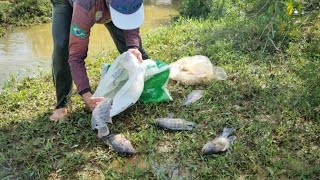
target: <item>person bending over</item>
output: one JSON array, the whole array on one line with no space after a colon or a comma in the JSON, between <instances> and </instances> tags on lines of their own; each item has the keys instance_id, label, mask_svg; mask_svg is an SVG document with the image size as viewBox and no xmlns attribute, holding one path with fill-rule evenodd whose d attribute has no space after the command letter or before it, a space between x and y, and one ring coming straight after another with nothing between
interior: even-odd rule
<instances>
[{"instance_id":1,"label":"person bending over","mask_svg":"<svg viewBox=\"0 0 320 180\"><path fill-rule=\"evenodd\" d=\"M52 22L53 52L52 59L52 70L53 78L56 94L56 105L52 115L50 116L50 120L57 121L67 116L67 104L69 100L69 95L72 88L72 79L74 82L78 91L88 108L93 109L104 97L93 97L91 91L84 60L87 56L90 32L90 30L95 23L104 24L108 30L120 54L128 50L132 53L141 61L149 58L142 47L139 27L143 24L144 18L143 0L51 0L53 5Z\"/></svg>"}]
</instances>

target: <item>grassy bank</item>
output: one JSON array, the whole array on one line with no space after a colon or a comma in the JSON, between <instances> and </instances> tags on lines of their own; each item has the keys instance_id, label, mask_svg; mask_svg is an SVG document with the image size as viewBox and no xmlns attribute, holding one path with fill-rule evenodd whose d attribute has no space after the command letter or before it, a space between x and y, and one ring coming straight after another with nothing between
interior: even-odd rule
<instances>
[{"instance_id":1,"label":"grassy bank","mask_svg":"<svg viewBox=\"0 0 320 180\"><path fill-rule=\"evenodd\" d=\"M49 22L51 17L51 2L46 0L16 0L12 1L0 1L0 37L4 35L14 27L19 26L26 26L47 22Z\"/></svg>"},{"instance_id":2,"label":"grassy bank","mask_svg":"<svg viewBox=\"0 0 320 180\"><path fill-rule=\"evenodd\" d=\"M162 179L171 178L204 179L317 179L320 175L320 123L320 58L318 43L320 39L319 31L320 27L319 15L310 14L310 17L301 18L297 36L291 35L286 45L279 50L272 50L272 43L265 47L265 42L252 37L256 26L252 19L241 16L230 16L215 20L187 20L182 18L172 26L157 29L143 37L147 51L153 59L159 59L169 63L185 56L200 54L208 56L214 64L224 68L230 77L225 81L213 82L206 86L186 86L170 81L168 88L174 100L170 103L148 104L138 103L114 118L114 125L110 127L112 132L121 132L130 139L137 151L137 155L131 158L122 157L118 155L107 145L96 139L96 132L91 130L90 121L91 115L84 111L84 106L74 90L69 108L70 114L67 120L54 124L48 120L55 100L50 75L35 79L26 79L21 82L10 81L0 96L0 177L40 179L90 179L94 178L119 179ZM212 139L222 131L223 127L235 127L236 142L226 154L206 156L201 155L201 148L208 140ZM191 132L167 132L155 126L154 118L167 116L168 112L174 112L177 117L188 119L204 126ZM111 62L118 55L114 52L97 54L97 58L88 59L87 66L92 84L95 88L100 78L100 67L102 62ZM205 89L205 97L191 107L180 107L182 99L194 89Z\"/></svg>"}]
</instances>

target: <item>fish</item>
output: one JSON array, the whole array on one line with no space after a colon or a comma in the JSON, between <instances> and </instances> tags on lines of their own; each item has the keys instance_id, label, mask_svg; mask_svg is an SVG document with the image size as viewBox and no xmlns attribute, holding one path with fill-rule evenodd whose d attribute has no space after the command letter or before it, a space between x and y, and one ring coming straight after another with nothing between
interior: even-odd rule
<instances>
[{"instance_id":1,"label":"fish","mask_svg":"<svg viewBox=\"0 0 320 180\"><path fill-rule=\"evenodd\" d=\"M204 91L202 90L195 90L193 91L189 94L188 95L186 99L183 103L182 105L185 106L189 105L197 101L203 97Z\"/></svg>"},{"instance_id":2,"label":"fish","mask_svg":"<svg viewBox=\"0 0 320 180\"><path fill-rule=\"evenodd\" d=\"M161 127L165 129L176 130L191 130L196 127L196 123L188 121L184 119L176 118L157 118L156 120L156 124Z\"/></svg>"},{"instance_id":3,"label":"fish","mask_svg":"<svg viewBox=\"0 0 320 180\"><path fill-rule=\"evenodd\" d=\"M108 136L108 141L111 145L114 150L118 153L121 154L132 155L136 152L135 151L131 143L124 135L120 134L113 134Z\"/></svg>"},{"instance_id":4,"label":"fish","mask_svg":"<svg viewBox=\"0 0 320 180\"><path fill-rule=\"evenodd\" d=\"M109 98L104 98L94 109L92 113L91 123L92 129L97 129L98 131L98 137L101 138L110 134L109 127L108 129L107 123L108 123L112 124L112 120L110 115L110 111L112 107L112 104L113 100Z\"/></svg>"},{"instance_id":5,"label":"fish","mask_svg":"<svg viewBox=\"0 0 320 180\"><path fill-rule=\"evenodd\" d=\"M233 128L224 128L222 134L206 144L204 146L202 149L203 154L207 155L211 154L215 154L227 151L236 138L235 136L230 136L231 134L234 130Z\"/></svg>"}]
</instances>

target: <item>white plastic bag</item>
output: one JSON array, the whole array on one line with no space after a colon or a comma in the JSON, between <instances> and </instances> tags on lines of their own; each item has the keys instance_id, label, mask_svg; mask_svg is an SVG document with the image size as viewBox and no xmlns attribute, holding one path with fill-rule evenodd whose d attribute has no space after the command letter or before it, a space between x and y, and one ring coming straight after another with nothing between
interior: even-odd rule
<instances>
[{"instance_id":1,"label":"white plastic bag","mask_svg":"<svg viewBox=\"0 0 320 180\"><path fill-rule=\"evenodd\" d=\"M200 55L196 55L196 56L189 57L185 57L174 62L170 64L171 71L170 72L170 78L188 85L205 84L213 80L223 80L227 79L227 75L226 73L222 68L218 67L214 67L208 57Z\"/></svg>"},{"instance_id":2,"label":"white plastic bag","mask_svg":"<svg viewBox=\"0 0 320 180\"><path fill-rule=\"evenodd\" d=\"M119 55L116 59L108 69L106 74L102 74L102 78L93 96L99 97L107 97L113 99L113 104L110 112L110 116L112 117L118 114L126 109L130 106L137 102L142 93L144 86L144 69L142 65L138 60L132 53L128 52L124 52L123 54Z\"/></svg>"}]
</instances>

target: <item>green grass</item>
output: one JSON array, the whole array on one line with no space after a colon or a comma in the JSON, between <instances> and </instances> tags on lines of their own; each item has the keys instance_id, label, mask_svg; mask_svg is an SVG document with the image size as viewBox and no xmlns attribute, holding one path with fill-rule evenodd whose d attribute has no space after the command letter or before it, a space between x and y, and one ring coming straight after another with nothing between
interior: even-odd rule
<instances>
[{"instance_id":1,"label":"green grass","mask_svg":"<svg viewBox=\"0 0 320 180\"><path fill-rule=\"evenodd\" d=\"M48 120L55 101L54 91L50 75L33 79L25 79L21 82L9 81L0 96L0 177L31 179L163 179L171 178L202 179L317 179L320 175L320 122L320 55L316 45L319 40L319 19L301 27L301 37L293 39L282 51L271 53L259 47L261 43L246 30L254 28L254 22L240 18L236 20L228 18L213 21L181 20L172 26L159 28L143 36L144 44L152 59L159 59L169 63L185 56L200 54L208 56L214 65L224 68L230 77L225 81L213 82L205 86L186 86L170 81L168 88L174 100L169 103L147 104L137 103L113 119L114 125L110 127L111 131L125 134L131 141L137 152L136 156L129 158L117 155L107 144L98 140L90 125L91 115L84 110L84 105L74 89L69 109L70 115L68 119L54 124ZM237 138L230 150L226 154L205 156L200 153L203 145L220 133L224 127L232 127L236 129L234 134ZM176 117L189 119L203 126L190 132L167 132L155 126L155 118L167 116L168 112L174 112ZM93 87L99 82L101 62L112 62L117 53L98 53L97 58L87 59L87 67ZM181 107L182 99L194 89L205 89L205 97L198 102L188 107ZM302 29L308 26L313 27L312 31L307 32Z\"/></svg>"}]
</instances>

